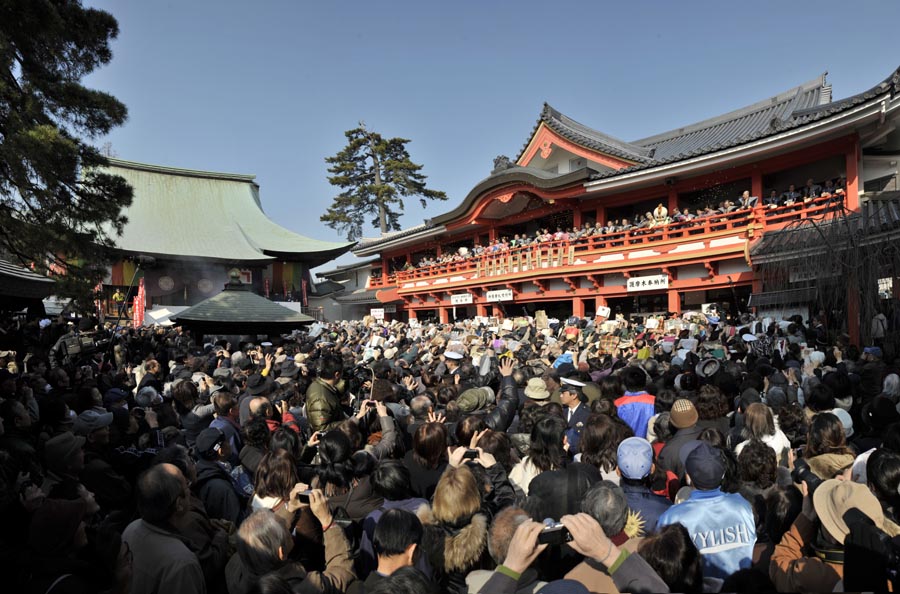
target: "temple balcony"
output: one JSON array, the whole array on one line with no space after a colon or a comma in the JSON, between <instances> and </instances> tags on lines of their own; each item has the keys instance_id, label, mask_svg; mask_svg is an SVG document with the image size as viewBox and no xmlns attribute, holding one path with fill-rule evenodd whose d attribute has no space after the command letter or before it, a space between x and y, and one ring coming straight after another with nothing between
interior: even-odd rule
<instances>
[{"instance_id":1,"label":"temple balcony","mask_svg":"<svg viewBox=\"0 0 900 594\"><path fill-rule=\"evenodd\" d=\"M436 291L448 292L492 285L503 285L544 278L574 278L614 272L630 271L717 260L738 255L748 257L750 243L767 231L780 229L796 221L829 217L843 208L842 196L838 195L777 207L760 206L642 229L636 229L581 238L576 240L543 242L478 256L471 255L460 261L400 271L390 275L374 276L369 283L369 289L394 289L399 297Z\"/></svg>"}]
</instances>

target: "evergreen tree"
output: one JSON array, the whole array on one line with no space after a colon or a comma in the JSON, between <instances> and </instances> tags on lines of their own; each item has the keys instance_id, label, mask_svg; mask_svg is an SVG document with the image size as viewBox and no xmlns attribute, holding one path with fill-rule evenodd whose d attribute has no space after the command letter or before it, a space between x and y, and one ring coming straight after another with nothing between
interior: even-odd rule
<instances>
[{"instance_id":1,"label":"evergreen tree","mask_svg":"<svg viewBox=\"0 0 900 594\"><path fill-rule=\"evenodd\" d=\"M353 241L362 237L365 217L371 217L371 226L379 228L382 234L400 229L399 218L404 212L404 197L418 196L424 210L427 199L447 200L445 192L428 189L425 184L426 176L420 173L422 166L412 162L405 146L411 140L400 138L385 139L380 134L368 131L361 121L359 127L345 132L348 142L347 146L333 157L325 158L329 166L329 183L342 189L321 220Z\"/></svg>"},{"instance_id":2,"label":"evergreen tree","mask_svg":"<svg viewBox=\"0 0 900 594\"><path fill-rule=\"evenodd\" d=\"M107 12L82 7L80 0L0 0L0 254L20 264L57 277L57 294L80 298L81 307L90 306L90 291L105 272L109 249L126 222L119 212L131 203L132 191L123 178L101 171L107 162L98 149L86 142L103 135L124 122L128 114L124 105L109 94L84 87L80 79L111 60L110 40L118 36L118 22Z\"/></svg>"}]
</instances>

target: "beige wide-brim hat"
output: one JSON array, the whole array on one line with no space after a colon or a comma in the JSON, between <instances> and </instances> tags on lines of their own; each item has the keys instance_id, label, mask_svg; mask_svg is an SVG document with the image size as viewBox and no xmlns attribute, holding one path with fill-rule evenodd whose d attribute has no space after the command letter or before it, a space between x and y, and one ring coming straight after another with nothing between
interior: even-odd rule
<instances>
[{"instance_id":1,"label":"beige wide-brim hat","mask_svg":"<svg viewBox=\"0 0 900 594\"><path fill-rule=\"evenodd\" d=\"M535 377L528 380L527 385L524 391L525 396L534 400L546 400L550 398L550 394L543 379Z\"/></svg>"},{"instance_id":2,"label":"beige wide-brim hat","mask_svg":"<svg viewBox=\"0 0 900 594\"><path fill-rule=\"evenodd\" d=\"M850 508L856 508L872 520L879 529L883 528L884 516L880 503L866 485L853 482L834 479L829 479L820 484L816 489L813 498L814 507L817 515L826 531L836 540L843 545L849 530L843 516Z\"/></svg>"}]
</instances>

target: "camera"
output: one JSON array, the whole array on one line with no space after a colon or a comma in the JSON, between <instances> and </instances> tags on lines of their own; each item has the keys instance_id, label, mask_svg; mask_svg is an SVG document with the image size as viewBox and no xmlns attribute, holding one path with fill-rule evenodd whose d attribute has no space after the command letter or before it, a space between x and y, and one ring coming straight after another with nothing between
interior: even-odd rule
<instances>
[{"instance_id":1,"label":"camera","mask_svg":"<svg viewBox=\"0 0 900 594\"><path fill-rule=\"evenodd\" d=\"M300 503L309 504L310 502L310 496L311 490L306 490L298 493L297 498Z\"/></svg>"},{"instance_id":2,"label":"camera","mask_svg":"<svg viewBox=\"0 0 900 594\"><path fill-rule=\"evenodd\" d=\"M370 408L368 409L374 408L376 407L376 403L373 401L367 401L365 404L366 408Z\"/></svg>"},{"instance_id":3,"label":"camera","mask_svg":"<svg viewBox=\"0 0 900 594\"><path fill-rule=\"evenodd\" d=\"M463 456L463 459L477 459L479 455L479 453L477 449L467 449Z\"/></svg>"},{"instance_id":4,"label":"camera","mask_svg":"<svg viewBox=\"0 0 900 594\"><path fill-rule=\"evenodd\" d=\"M799 459L794 461L794 468L791 473L792 480L798 484L805 481L807 485L809 496L812 497L816 488L824 481L813 473L807 461L802 459Z\"/></svg>"},{"instance_id":5,"label":"camera","mask_svg":"<svg viewBox=\"0 0 900 594\"><path fill-rule=\"evenodd\" d=\"M561 523L550 520L545 520L545 526L538 536L538 544L559 545L573 541L570 531Z\"/></svg>"}]
</instances>

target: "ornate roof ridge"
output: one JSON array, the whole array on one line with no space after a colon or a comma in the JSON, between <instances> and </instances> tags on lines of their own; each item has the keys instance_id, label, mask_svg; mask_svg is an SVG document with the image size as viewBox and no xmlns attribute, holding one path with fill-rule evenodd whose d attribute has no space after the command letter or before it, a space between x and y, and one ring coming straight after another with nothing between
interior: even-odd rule
<instances>
[{"instance_id":1,"label":"ornate roof ridge","mask_svg":"<svg viewBox=\"0 0 900 594\"><path fill-rule=\"evenodd\" d=\"M823 89L827 85L826 78L829 73L825 72L819 76L775 95L731 111L684 126L633 141L633 145L646 146L672 139L729 122L755 113L769 109L780 103L791 103L804 94ZM816 105L818 101L818 95L816 95Z\"/></svg>"},{"instance_id":2,"label":"ornate roof ridge","mask_svg":"<svg viewBox=\"0 0 900 594\"><path fill-rule=\"evenodd\" d=\"M255 183L256 175L252 174L243 174L197 170L131 161L115 158L107 158L109 165L119 167L137 170L176 175L232 181L242 181Z\"/></svg>"}]
</instances>

